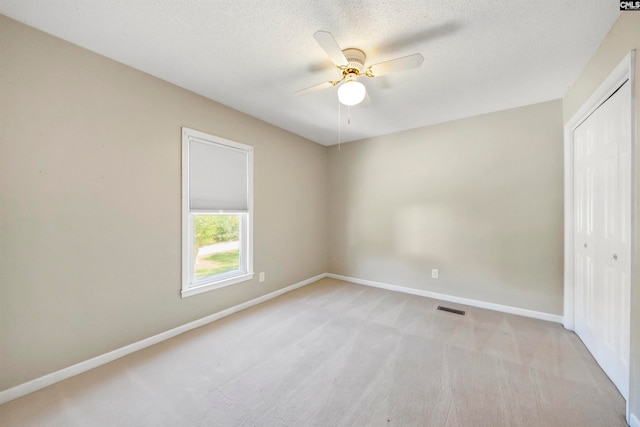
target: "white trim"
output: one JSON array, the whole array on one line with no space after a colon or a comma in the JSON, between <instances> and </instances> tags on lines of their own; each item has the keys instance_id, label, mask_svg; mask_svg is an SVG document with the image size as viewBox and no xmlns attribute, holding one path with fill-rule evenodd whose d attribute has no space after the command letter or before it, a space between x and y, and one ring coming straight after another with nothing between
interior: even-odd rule
<instances>
[{"instance_id":1,"label":"white trim","mask_svg":"<svg viewBox=\"0 0 640 427\"><path fill-rule=\"evenodd\" d=\"M564 327L573 331L575 327L574 316L574 287L573 266L574 262L573 233L574 227L573 220L574 212L573 177L574 171L573 164L574 150L573 132L576 128L619 88L625 81L629 80L631 85L632 101L632 117L635 117L633 108L635 80L635 51L631 51L599 86L564 126L564 248ZM635 144L635 132L632 128L632 156ZM632 260L635 252L632 244ZM632 124L636 121L632 119ZM632 207L634 202L632 197ZM633 223L631 233L633 232Z\"/></svg>"},{"instance_id":2,"label":"white trim","mask_svg":"<svg viewBox=\"0 0 640 427\"><path fill-rule=\"evenodd\" d=\"M185 298L191 296L216 289L218 289L253 279L255 273L249 273L247 274L237 275L224 279L219 279L213 282L206 282L202 284L197 284L193 285L186 289L181 290L181 297Z\"/></svg>"},{"instance_id":3,"label":"white trim","mask_svg":"<svg viewBox=\"0 0 640 427\"><path fill-rule=\"evenodd\" d=\"M327 274L327 277L373 287L431 298L444 301L462 304L475 307L527 317L539 319L558 323L562 323L563 316L515 307L502 305L488 302L459 297L406 287L367 280L334 274Z\"/></svg>"},{"instance_id":4,"label":"white trim","mask_svg":"<svg viewBox=\"0 0 640 427\"><path fill-rule=\"evenodd\" d=\"M138 351L215 321L264 302L327 277L326 272L281 289L229 308L205 317L153 336L79 363L43 376L0 392L0 404L10 401L72 377L98 367Z\"/></svg>"},{"instance_id":5,"label":"white trim","mask_svg":"<svg viewBox=\"0 0 640 427\"><path fill-rule=\"evenodd\" d=\"M630 414L629 423L630 427L640 427L640 419L634 414Z\"/></svg>"}]
</instances>

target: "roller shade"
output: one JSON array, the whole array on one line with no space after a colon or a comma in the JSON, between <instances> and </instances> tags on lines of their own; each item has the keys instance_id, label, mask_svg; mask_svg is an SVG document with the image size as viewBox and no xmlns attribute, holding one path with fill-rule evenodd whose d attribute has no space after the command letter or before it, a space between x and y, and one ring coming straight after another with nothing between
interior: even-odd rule
<instances>
[{"instance_id":1,"label":"roller shade","mask_svg":"<svg viewBox=\"0 0 640 427\"><path fill-rule=\"evenodd\" d=\"M248 152L243 150L219 144L190 139L189 144L189 208L197 210L223 210L244 211L248 210Z\"/></svg>"}]
</instances>

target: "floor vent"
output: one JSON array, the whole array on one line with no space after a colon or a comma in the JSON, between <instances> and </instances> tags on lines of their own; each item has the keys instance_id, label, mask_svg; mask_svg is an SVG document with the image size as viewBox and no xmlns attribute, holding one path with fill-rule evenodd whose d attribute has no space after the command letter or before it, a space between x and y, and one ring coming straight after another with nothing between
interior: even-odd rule
<instances>
[{"instance_id":1,"label":"floor vent","mask_svg":"<svg viewBox=\"0 0 640 427\"><path fill-rule=\"evenodd\" d=\"M465 311L442 306L438 306L437 309L437 310L444 311L460 315L465 315Z\"/></svg>"}]
</instances>

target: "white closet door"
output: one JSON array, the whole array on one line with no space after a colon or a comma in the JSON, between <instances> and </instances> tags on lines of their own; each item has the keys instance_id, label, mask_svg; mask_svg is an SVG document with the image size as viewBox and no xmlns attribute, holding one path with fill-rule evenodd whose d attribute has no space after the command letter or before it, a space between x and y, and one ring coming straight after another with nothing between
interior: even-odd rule
<instances>
[{"instance_id":1,"label":"white closet door","mask_svg":"<svg viewBox=\"0 0 640 427\"><path fill-rule=\"evenodd\" d=\"M616 385L624 397L628 399L629 352L630 330L630 275L631 167L630 87L628 81L574 131L575 148L574 153L575 228L574 232L575 264L575 330L603 369Z\"/></svg>"},{"instance_id":2,"label":"white closet door","mask_svg":"<svg viewBox=\"0 0 640 427\"><path fill-rule=\"evenodd\" d=\"M594 126L589 126L584 122L574 131L574 209L575 217L574 244L575 252L574 256L575 268L575 331L590 349L595 339L594 334L598 311L594 307L594 303L597 299L594 283L595 249L594 227L595 171L595 136ZM593 115L589 119L594 120Z\"/></svg>"}]
</instances>

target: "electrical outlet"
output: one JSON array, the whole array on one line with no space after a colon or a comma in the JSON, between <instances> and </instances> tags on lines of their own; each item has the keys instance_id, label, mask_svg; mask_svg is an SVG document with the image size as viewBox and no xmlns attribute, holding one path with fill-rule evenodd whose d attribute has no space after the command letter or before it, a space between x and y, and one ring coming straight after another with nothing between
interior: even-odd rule
<instances>
[{"instance_id":1,"label":"electrical outlet","mask_svg":"<svg viewBox=\"0 0 640 427\"><path fill-rule=\"evenodd\" d=\"M265 274L264 272L260 272L259 275L259 282L264 282L265 280Z\"/></svg>"},{"instance_id":2,"label":"electrical outlet","mask_svg":"<svg viewBox=\"0 0 640 427\"><path fill-rule=\"evenodd\" d=\"M439 277L439 273L438 269L432 269L432 278L437 279Z\"/></svg>"}]
</instances>

